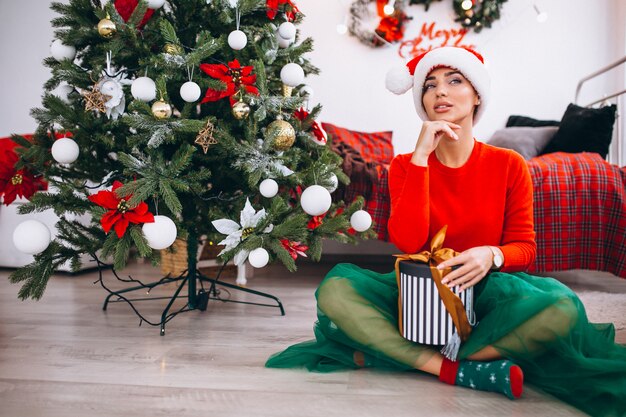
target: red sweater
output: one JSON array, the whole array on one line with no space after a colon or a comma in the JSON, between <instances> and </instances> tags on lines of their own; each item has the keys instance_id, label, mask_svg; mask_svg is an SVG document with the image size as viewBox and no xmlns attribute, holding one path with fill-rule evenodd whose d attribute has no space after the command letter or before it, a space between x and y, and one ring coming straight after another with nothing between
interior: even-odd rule
<instances>
[{"instance_id":1,"label":"red sweater","mask_svg":"<svg viewBox=\"0 0 626 417\"><path fill-rule=\"evenodd\" d=\"M475 141L469 160L460 168L448 168L438 160L434 152L429 156L428 167L421 167L410 163L411 154L398 155L392 161L389 174L389 184L391 200L391 213L388 224L390 239L404 253L415 253L430 249L430 240L444 225L448 225L444 246L461 252L473 247L487 245L500 247L504 255L503 272L525 271L535 259L536 251L535 234L533 224L533 188L529 170L524 159L513 151Z\"/></svg>"}]
</instances>

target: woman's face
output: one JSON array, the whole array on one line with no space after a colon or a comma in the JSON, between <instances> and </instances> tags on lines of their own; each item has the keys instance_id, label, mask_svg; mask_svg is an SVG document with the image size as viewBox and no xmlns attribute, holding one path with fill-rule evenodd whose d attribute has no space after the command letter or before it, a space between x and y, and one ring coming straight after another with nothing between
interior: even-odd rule
<instances>
[{"instance_id":1,"label":"woman's face","mask_svg":"<svg viewBox=\"0 0 626 417\"><path fill-rule=\"evenodd\" d=\"M425 110L428 116L430 121L442 120L460 124L465 120L469 118L469 126L473 126L472 125L475 106L480 102L477 94L470 82L457 70L447 67L442 67L434 70L428 75L424 83L423 88L422 102Z\"/></svg>"}]
</instances>

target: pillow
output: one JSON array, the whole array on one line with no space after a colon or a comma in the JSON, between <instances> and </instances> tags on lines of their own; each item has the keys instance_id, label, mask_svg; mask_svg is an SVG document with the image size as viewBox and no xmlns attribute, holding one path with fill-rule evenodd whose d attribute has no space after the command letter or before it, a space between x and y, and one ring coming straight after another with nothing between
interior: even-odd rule
<instances>
[{"instance_id":1,"label":"pillow","mask_svg":"<svg viewBox=\"0 0 626 417\"><path fill-rule=\"evenodd\" d=\"M358 151L365 162L373 162L381 164L390 164L393 158L392 131L382 132L377 132L369 133L353 131L345 128L339 127L329 123L322 123L322 127L333 140L345 143Z\"/></svg>"},{"instance_id":2,"label":"pillow","mask_svg":"<svg viewBox=\"0 0 626 417\"><path fill-rule=\"evenodd\" d=\"M532 127L555 126L559 126L559 121L549 120L539 120L532 118L524 116L516 115L510 115L507 121L506 126L507 127L521 126L528 127Z\"/></svg>"},{"instance_id":3,"label":"pillow","mask_svg":"<svg viewBox=\"0 0 626 417\"><path fill-rule=\"evenodd\" d=\"M568 106L562 119L558 130L541 154L556 152L566 152L570 153L587 152L595 152L601 155L605 159L607 155L612 138L613 127L616 115L616 105L611 105L596 109L580 107L572 103Z\"/></svg>"},{"instance_id":4,"label":"pillow","mask_svg":"<svg viewBox=\"0 0 626 417\"><path fill-rule=\"evenodd\" d=\"M541 151L545 148L559 128L556 126L547 126L543 127L510 127L496 131L488 142L491 145L514 150L528 160L539 155Z\"/></svg>"}]
</instances>

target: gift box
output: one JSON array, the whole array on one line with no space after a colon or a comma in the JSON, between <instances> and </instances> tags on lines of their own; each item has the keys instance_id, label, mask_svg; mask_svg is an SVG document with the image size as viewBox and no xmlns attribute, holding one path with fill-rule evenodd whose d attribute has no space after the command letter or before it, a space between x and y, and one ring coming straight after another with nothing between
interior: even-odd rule
<instances>
[{"instance_id":1,"label":"gift box","mask_svg":"<svg viewBox=\"0 0 626 417\"><path fill-rule=\"evenodd\" d=\"M414 342L429 345L447 345L452 338L455 328L453 320L446 308L433 279L431 269L428 264L405 261L399 261L399 298L401 315L400 330L403 337ZM453 294L459 297L464 306L470 325L476 321L473 309L474 288L470 287L462 291L457 288L451 289Z\"/></svg>"},{"instance_id":2,"label":"gift box","mask_svg":"<svg viewBox=\"0 0 626 417\"><path fill-rule=\"evenodd\" d=\"M443 279L452 269L448 267L439 270L440 264L456 257L460 254L452 249L443 247L447 226L443 226L431 239L430 251L425 251L415 254L400 254L396 256L395 271L399 291L398 302L398 323L402 337L421 344L434 345L443 345L442 354L452 361L456 360L461 344L466 341L476 323L473 308L474 287L461 291L457 288L450 288L442 283Z\"/></svg>"}]
</instances>

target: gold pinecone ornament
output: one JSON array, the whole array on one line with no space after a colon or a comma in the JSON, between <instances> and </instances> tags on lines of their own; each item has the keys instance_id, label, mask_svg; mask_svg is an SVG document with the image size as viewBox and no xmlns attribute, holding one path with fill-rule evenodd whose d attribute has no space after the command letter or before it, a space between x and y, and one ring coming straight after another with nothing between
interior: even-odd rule
<instances>
[{"instance_id":1,"label":"gold pinecone ornament","mask_svg":"<svg viewBox=\"0 0 626 417\"><path fill-rule=\"evenodd\" d=\"M289 149L294 144L296 135L295 129L287 122L283 120L282 116L278 116L276 120L268 125L265 132L265 137L272 145L275 150L282 151Z\"/></svg>"},{"instance_id":2,"label":"gold pinecone ornament","mask_svg":"<svg viewBox=\"0 0 626 417\"><path fill-rule=\"evenodd\" d=\"M105 38L111 38L118 31L114 22L110 20L110 16L108 15L98 23L97 28L100 35Z\"/></svg>"},{"instance_id":3,"label":"gold pinecone ornament","mask_svg":"<svg viewBox=\"0 0 626 417\"><path fill-rule=\"evenodd\" d=\"M250 106L246 103L242 101L238 101L233 105L232 109L232 113L235 118L239 120L245 119L249 116L250 110Z\"/></svg>"}]
</instances>

